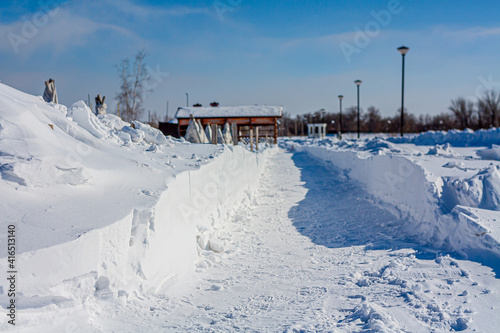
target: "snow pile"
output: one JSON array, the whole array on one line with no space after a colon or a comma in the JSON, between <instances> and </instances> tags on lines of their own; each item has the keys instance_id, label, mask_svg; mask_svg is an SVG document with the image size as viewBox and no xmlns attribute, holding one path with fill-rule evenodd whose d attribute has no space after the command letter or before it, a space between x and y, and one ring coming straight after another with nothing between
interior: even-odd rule
<instances>
[{"instance_id":1,"label":"snow pile","mask_svg":"<svg viewBox=\"0 0 500 333\"><path fill-rule=\"evenodd\" d=\"M221 126L217 126L217 143L221 144L225 144L226 143L220 127Z\"/></svg>"},{"instance_id":2,"label":"snow pile","mask_svg":"<svg viewBox=\"0 0 500 333\"><path fill-rule=\"evenodd\" d=\"M464 179L456 179L453 177L445 177L444 182L442 199L444 204L450 211L457 205L500 211L500 176L499 167L491 165L487 168L480 171L472 177Z\"/></svg>"},{"instance_id":3,"label":"snow pile","mask_svg":"<svg viewBox=\"0 0 500 333\"><path fill-rule=\"evenodd\" d=\"M223 136L224 142L227 144L233 144L233 136L231 132L231 128L228 122L224 125Z\"/></svg>"},{"instance_id":4,"label":"snow pile","mask_svg":"<svg viewBox=\"0 0 500 333\"><path fill-rule=\"evenodd\" d=\"M458 130L442 131L430 131L415 135L410 135L403 137L393 137L386 139L389 141L395 143L410 143L418 145L435 145L437 144L442 145L447 143L455 147L460 147L491 146L500 142L500 128L493 128L486 130L481 130L475 131L468 129L462 131Z\"/></svg>"},{"instance_id":5,"label":"snow pile","mask_svg":"<svg viewBox=\"0 0 500 333\"><path fill-rule=\"evenodd\" d=\"M375 139L368 141L365 146L366 150L370 151L370 152L378 154L381 153L397 153L401 152L401 149L397 148L398 147L394 144L385 140L381 139Z\"/></svg>"},{"instance_id":6,"label":"snow pile","mask_svg":"<svg viewBox=\"0 0 500 333\"><path fill-rule=\"evenodd\" d=\"M22 296L23 311L30 311L34 308L71 308L101 300L123 304L130 300L131 295L148 294L168 294L181 289L173 286L182 285L195 271L197 262L204 259L207 253L199 254L196 239L207 238L206 252L219 253L225 250L214 229L255 187L270 150L255 154L239 146L192 145L181 140L166 139L159 131L139 122L133 122L133 127L112 115L96 117L83 102L77 102L68 109L61 105L47 104L41 99L0 84L0 208L4 222L16 225L18 232L17 262L19 275L17 287ZM5 307L10 301L5 293L8 281L4 279L0 284L0 304ZM19 324L36 327L40 319L20 314ZM0 269L7 271L7 261L4 256L0 261ZM0 329L7 327L5 315L0 320ZM6 240L6 229L0 231L0 237Z\"/></svg>"},{"instance_id":7,"label":"snow pile","mask_svg":"<svg viewBox=\"0 0 500 333\"><path fill-rule=\"evenodd\" d=\"M204 130L199 120L193 119L189 121L190 123L186 132L185 139L190 142L195 143L213 143L213 136L215 135L214 141L215 139L218 144L225 144L232 145L233 141L230 126L227 122L222 130L221 126L216 125L216 132L214 133L210 124L206 125Z\"/></svg>"},{"instance_id":8,"label":"snow pile","mask_svg":"<svg viewBox=\"0 0 500 333\"><path fill-rule=\"evenodd\" d=\"M460 161L453 161L449 162L444 165L443 164L443 168L455 168L463 170L466 169L465 163Z\"/></svg>"},{"instance_id":9,"label":"snow pile","mask_svg":"<svg viewBox=\"0 0 500 333\"><path fill-rule=\"evenodd\" d=\"M447 157L455 157L460 155L451 149L451 144L447 143L443 145L435 145L434 147L430 148L427 154L428 155L440 156Z\"/></svg>"},{"instance_id":10,"label":"snow pile","mask_svg":"<svg viewBox=\"0 0 500 333\"><path fill-rule=\"evenodd\" d=\"M202 126L198 121L193 118L192 117L189 124L184 138L189 142L194 143L210 143L209 139L205 133Z\"/></svg>"},{"instance_id":11,"label":"snow pile","mask_svg":"<svg viewBox=\"0 0 500 333\"><path fill-rule=\"evenodd\" d=\"M110 136L106 128L99 120L96 115L94 115L90 109L82 100L73 104L68 110L68 117L70 118L80 126L86 130L95 137L101 139Z\"/></svg>"},{"instance_id":12,"label":"snow pile","mask_svg":"<svg viewBox=\"0 0 500 333\"><path fill-rule=\"evenodd\" d=\"M116 131L120 131L123 127L128 126L130 126L130 124L124 121L119 117L115 115L111 114L106 114L104 115L98 115L98 117L101 123L111 129Z\"/></svg>"},{"instance_id":13,"label":"snow pile","mask_svg":"<svg viewBox=\"0 0 500 333\"><path fill-rule=\"evenodd\" d=\"M162 132L155 128L154 128L147 124L144 124L138 121L133 121L132 124L134 125L135 129L144 133L144 140L149 143L154 144L163 145L167 144L167 140L165 136Z\"/></svg>"},{"instance_id":14,"label":"snow pile","mask_svg":"<svg viewBox=\"0 0 500 333\"><path fill-rule=\"evenodd\" d=\"M131 124L114 115L109 114L96 116L82 100L73 104L67 111L67 116L98 139L107 139L111 141L119 142L125 145L129 145L132 143L142 143L143 141L150 144L165 145L168 143L166 138L161 131L148 125L135 120Z\"/></svg>"},{"instance_id":15,"label":"snow pile","mask_svg":"<svg viewBox=\"0 0 500 333\"><path fill-rule=\"evenodd\" d=\"M139 143L143 141L145 137L145 133L130 126L124 126L121 130L117 132L117 134L122 141L123 141L124 145L129 145L132 143Z\"/></svg>"},{"instance_id":16,"label":"snow pile","mask_svg":"<svg viewBox=\"0 0 500 333\"><path fill-rule=\"evenodd\" d=\"M39 187L48 184L65 184L76 185L85 183L89 179L88 170L74 155L80 153L84 154L93 149L85 143L92 142L92 137L84 130L79 130L77 125L66 118L66 108L61 106L46 106L38 99L31 96L30 107L18 107L21 102L11 97L11 89L1 85L0 96L0 147L0 170L1 178L14 186ZM80 143L76 145L73 136L81 139ZM70 136L64 135L66 131Z\"/></svg>"},{"instance_id":17,"label":"snow pile","mask_svg":"<svg viewBox=\"0 0 500 333\"><path fill-rule=\"evenodd\" d=\"M378 203L391 210L399 217L411 221L405 232L422 243L436 248L459 252L470 257L493 256L500 262L500 239L497 235L500 225L491 222L491 215L483 212L493 211L500 218L500 179L499 166L489 165L490 161L482 161L470 156L475 154L470 148L462 155L447 144L433 146L426 155L422 155L422 149L413 148L408 145L400 146L378 139L353 142L347 141L321 143L293 140L285 141L285 145L299 151L304 151L313 157L331 164L337 170L343 170L347 176L360 182Z\"/></svg>"},{"instance_id":18,"label":"snow pile","mask_svg":"<svg viewBox=\"0 0 500 333\"><path fill-rule=\"evenodd\" d=\"M205 134L208 140L211 142L212 134L212 130L211 126L206 126L205 129Z\"/></svg>"},{"instance_id":19,"label":"snow pile","mask_svg":"<svg viewBox=\"0 0 500 333\"><path fill-rule=\"evenodd\" d=\"M379 306L373 303L364 302L355 308L353 315L352 313L347 319L350 321L360 320L366 325L362 328L365 330L375 332L383 332L392 333L401 332L401 328L399 326L397 321L393 318L385 313L385 310Z\"/></svg>"},{"instance_id":20,"label":"snow pile","mask_svg":"<svg viewBox=\"0 0 500 333\"><path fill-rule=\"evenodd\" d=\"M477 152L477 155L486 160L500 160L500 146L498 145L493 144L492 147L493 148L481 150Z\"/></svg>"}]
</instances>

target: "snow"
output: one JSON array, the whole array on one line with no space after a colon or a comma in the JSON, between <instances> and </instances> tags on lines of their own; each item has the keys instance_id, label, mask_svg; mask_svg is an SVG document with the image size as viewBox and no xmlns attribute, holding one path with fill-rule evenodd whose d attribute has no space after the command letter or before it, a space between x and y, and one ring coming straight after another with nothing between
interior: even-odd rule
<instances>
[{"instance_id":1,"label":"snow","mask_svg":"<svg viewBox=\"0 0 500 333\"><path fill-rule=\"evenodd\" d=\"M197 120L193 119L191 119L184 138L189 142L194 143L208 143L210 142L205 133L201 124Z\"/></svg>"},{"instance_id":2,"label":"snow","mask_svg":"<svg viewBox=\"0 0 500 333\"><path fill-rule=\"evenodd\" d=\"M222 134L224 142L224 143L229 144L233 144L233 134L232 134L230 125L227 122L224 126L224 128Z\"/></svg>"},{"instance_id":3,"label":"snow","mask_svg":"<svg viewBox=\"0 0 500 333\"><path fill-rule=\"evenodd\" d=\"M500 285L500 164L495 158L497 147L485 144L495 131L484 131L484 140L469 131L453 134L456 144L436 140L447 134L426 135L427 145L376 138L357 140L309 140L298 138L281 140L281 148L267 146L253 153L245 146L198 144L164 137L158 130L136 121L128 123L112 115L95 116L81 100L68 108L31 96L0 84L0 239L6 240L8 224L16 225L17 320L15 329L0 315L0 330L22 332L216 332L242 331L277 332L430 332L459 331L497 332ZM7 279L0 280L0 305L5 309L9 303ZM0 270L7 272L6 248L0 255ZM219 136L231 136L227 126Z\"/></svg>"},{"instance_id":4,"label":"snow","mask_svg":"<svg viewBox=\"0 0 500 333\"><path fill-rule=\"evenodd\" d=\"M488 160L500 160L500 146L493 144L491 148L478 151L477 154L479 156L483 159Z\"/></svg>"},{"instance_id":5,"label":"snow","mask_svg":"<svg viewBox=\"0 0 500 333\"><path fill-rule=\"evenodd\" d=\"M468 129L462 131L458 130L442 131L429 131L415 135L407 135L404 137L396 137L388 138L389 141L395 143L410 143L418 145L433 145L440 144L438 145L449 144L455 147L472 147L487 146L491 147L492 145L500 143L500 128L493 128L486 130L481 130L475 131Z\"/></svg>"},{"instance_id":6,"label":"snow","mask_svg":"<svg viewBox=\"0 0 500 333\"><path fill-rule=\"evenodd\" d=\"M17 250L19 278L18 288L22 292L23 304L37 304L36 309L54 306L54 299L64 307L84 302L90 297L104 298L119 301L137 291L161 293L173 287L171 281L184 279L194 272L198 256L193 240L200 235L209 234L216 220L223 217L235 207L243 194L252 188L266 158L266 153L253 154L240 147L216 146L209 145L199 146L158 136L158 131L146 125L134 122L135 128L122 124L112 117L105 117L108 121L102 122L82 103L75 103L68 111L62 106L55 106L1 84L0 89L0 106L2 111L0 120L1 210L3 225L0 236L5 240L7 224L15 224L21 238ZM1 280L0 304L7 306L7 281ZM119 133L134 133L136 139L129 146ZM212 239L210 248L221 251L220 245ZM22 324L29 327L37 323L28 318ZM1 316L0 327L7 327L6 316ZM7 271L5 256L0 263L1 270Z\"/></svg>"},{"instance_id":7,"label":"snow","mask_svg":"<svg viewBox=\"0 0 500 333\"><path fill-rule=\"evenodd\" d=\"M465 325L479 332L495 332L498 327L492 319L497 313L499 284L490 268L474 262L454 258L447 254L413 243L403 231L406 221L375 205L359 183L346 180L343 175L331 172L304 153L287 154L279 153L270 157L258 190L245 196L243 204L227 219L217 226L219 241L225 244L223 253L202 251L194 283L178 296L151 296L141 299L135 298L125 305L101 301L101 314L95 326L98 330L133 331L213 332L242 331L275 332L358 332L362 331L385 332L445 332ZM204 245L208 241L197 239Z\"/></svg>"},{"instance_id":8,"label":"snow","mask_svg":"<svg viewBox=\"0 0 500 333\"><path fill-rule=\"evenodd\" d=\"M467 222L463 222L463 212L457 210L461 206L498 211L500 180L498 172L499 165L491 165L492 161L482 160L474 153L481 148L452 148L448 144L431 147L420 147L409 144L396 146L381 139L369 139L355 142L345 141L325 140L321 142L305 141L287 141L286 144L298 151L304 151L318 159L344 171L348 177L362 183L367 192L373 196L373 200L410 222L404 232L411 235L421 243L434 248L457 252L463 255L477 257L479 252L483 251L496 259L495 272L500 273L500 239L492 237L500 225L490 225L486 228L486 222L479 218L467 218ZM462 168L449 168L454 163L461 163ZM426 155L422 155L422 150L429 150Z\"/></svg>"},{"instance_id":9,"label":"snow","mask_svg":"<svg viewBox=\"0 0 500 333\"><path fill-rule=\"evenodd\" d=\"M255 105L253 106L242 106L220 107L191 107L193 108L182 107L178 109L175 118L189 118L192 114L196 119L201 118L213 118L236 117L281 117L283 112L283 106L267 106Z\"/></svg>"},{"instance_id":10,"label":"snow","mask_svg":"<svg viewBox=\"0 0 500 333\"><path fill-rule=\"evenodd\" d=\"M68 117L70 118L81 127L86 130L97 138L101 139L106 137L108 133L106 129L98 119L96 115L94 115L90 109L82 100L73 104L68 110Z\"/></svg>"},{"instance_id":11,"label":"snow","mask_svg":"<svg viewBox=\"0 0 500 333\"><path fill-rule=\"evenodd\" d=\"M162 132L157 129L150 126L151 125L141 123L137 121L133 121L132 123L134 124L135 129L144 133L144 140L147 142L152 144L163 145L167 144L167 140L165 136Z\"/></svg>"}]
</instances>

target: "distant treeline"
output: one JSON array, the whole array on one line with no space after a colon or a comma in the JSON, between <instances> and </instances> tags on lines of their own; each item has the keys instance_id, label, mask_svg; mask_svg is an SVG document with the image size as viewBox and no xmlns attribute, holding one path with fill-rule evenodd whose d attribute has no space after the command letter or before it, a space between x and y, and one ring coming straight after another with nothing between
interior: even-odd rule
<instances>
[{"instance_id":1,"label":"distant treeline","mask_svg":"<svg viewBox=\"0 0 500 333\"><path fill-rule=\"evenodd\" d=\"M500 106L500 92L489 90L480 97L476 103L461 97L452 100L447 112L432 116L428 115L416 116L405 110L404 119L404 133L417 133L430 130L473 129L486 129L499 126ZM340 121L340 113L327 113L324 109L315 112L298 115L294 118L285 113L281 121L280 134L285 136L298 135L307 135L307 123L327 123L327 133L338 133ZM366 111L360 108L360 131L366 133L396 133L400 132L400 108L394 117L383 117L379 109L371 105ZM351 106L342 111L342 132L357 132L357 107Z\"/></svg>"}]
</instances>

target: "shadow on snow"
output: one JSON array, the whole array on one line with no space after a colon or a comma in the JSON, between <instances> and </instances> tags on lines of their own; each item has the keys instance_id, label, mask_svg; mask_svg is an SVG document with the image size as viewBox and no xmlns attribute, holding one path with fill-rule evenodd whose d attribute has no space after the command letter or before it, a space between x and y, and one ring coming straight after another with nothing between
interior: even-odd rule
<instances>
[{"instance_id":1,"label":"shadow on snow","mask_svg":"<svg viewBox=\"0 0 500 333\"><path fill-rule=\"evenodd\" d=\"M328 168L324 164L304 153L296 153L292 158L295 164L301 171L301 179L308 191L304 200L290 210L289 215L298 231L311 239L314 243L331 248L355 246L368 246L372 249L392 249L410 246L414 248L415 244L408 243L401 231L402 221L389 212L373 204L370 197L358 183L343 176L342 171Z\"/></svg>"},{"instance_id":2,"label":"shadow on snow","mask_svg":"<svg viewBox=\"0 0 500 333\"><path fill-rule=\"evenodd\" d=\"M417 258L430 261L440 255L447 254L457 259L464 259L463 256L425 247L409 239L404 229L406 221L400 219L388 211L374 204L369 194L356 182L345 177L341 170L328 166L304 153L295 153L292 157L295 164L301 171L301 179L308 190L306 197L296 206L291 209L288 214L294 225L300 233L308 237L316 244L332 248L355 246L364 246L368 249L375 250L395 250L403 248L411 248L417 250ZM498 279L500 271L499 260L483 253L477 254L469 253L469 259L490 267L494 270Z\"/></svg>"}]
</instances>

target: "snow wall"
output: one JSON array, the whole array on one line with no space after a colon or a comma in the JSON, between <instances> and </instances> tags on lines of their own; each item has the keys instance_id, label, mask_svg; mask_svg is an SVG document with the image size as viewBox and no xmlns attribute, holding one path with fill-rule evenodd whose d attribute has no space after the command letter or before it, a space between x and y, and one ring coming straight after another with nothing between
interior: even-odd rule
<instances>
[{"instance_id":1,"label":"snow wall","mask_svg":"<svg viewBox=\"0 0 500 333\"><path fill-rule=\"evenodd\" d=\"M177 281L188 279L195 271L195 265L202 251L222 251L218 240L210 239L213 228L231 213L256 187L268 155L273 153L273 148L259 153L252 153L239 146L229 146L224 152L210 163L203 165L198 170L181 172L167 184L167 188L160 196L155 205L147 209L133 209L128 216L101 229L92 230L71 242L18 255L19 289L26 304L45 296L63 298L67 300L82 300L94 294L99 297L125 299L133 292L169 294ZM2 280L0 287L7 291L7 280ZM2 260L0 266L8 261Z\"/></svg>"},{"instance_id":2,"label":"snow wall","mask_svg":"<svg viewBox=\"0 0 500 333\"><path fill-rule=\"evenodd\" d=\"M294 145L294 150L306 152L313 157L345 172L348 177L361 183L373 198L396 215L410 222L406 231L409 236L430 247L459 253L472 259L482 260L486 257L494 257L495 265L500 264L500 243L498 237L493 237L481 219L480 213L476 215L469 207L461 206L459 201L450 210L444 209L451 203L445 202L448 198L442 194L447 179L432 177L428 171L403 156L383 155L377 155L364 158L353 151L336 151L317 146Z\"/></svg>"},{"instance_id":3,"label":"snow wall","mask_svg":"<svg viewBox=\"0 0 500 333\"><path fill-rule=\"evenodd\" d=\"M492 128L490 129L483 129L475 131L468 129L463 130L437 131L429 131L413 135L408 135L404 137L390 137L385 140L394 143L412 143L418 145L423 145L450 144L455 147L466 147L485 146L490 147L500 142L500 128Z\"/></svg>"}]
</instances>

